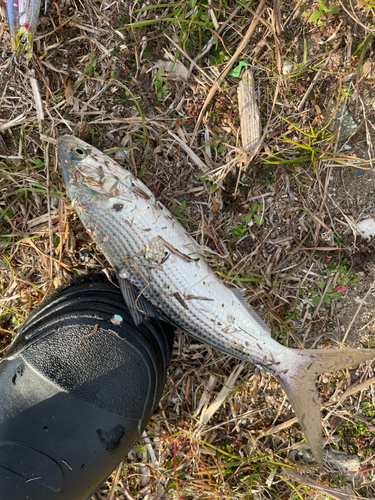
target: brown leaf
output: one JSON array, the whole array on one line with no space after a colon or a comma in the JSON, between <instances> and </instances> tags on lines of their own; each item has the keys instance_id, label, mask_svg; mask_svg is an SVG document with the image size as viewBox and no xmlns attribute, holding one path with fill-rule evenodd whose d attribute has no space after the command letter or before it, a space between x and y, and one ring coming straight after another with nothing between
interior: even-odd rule
<instances>
[{"instance_id":1,"label":"brown leaf","mask_svg":"<svg viewBox=\"0 0 375 500\"><path fill-rule=\"evenodd\" d=\"M343 419L339 417L334 415L331 419L330 423L332 428L335 429L343 422Z\"/></svg>"},{"instance_id":2,"label":"brown leaf","mask_svg":"<svg viewBox=\"0 0 375 500\"><path fill-rule=\"evenodd\" d=\"M87 122L83 121L78 123L77 124L74 129L73 135L76 137L77 137L82 140L85 140L89 131L89 126Z\"/></svg>"},{"instance_id":3,"label":"brown leaf","mask_svg":"<svg viewBox=\"0 0 375 500\"><path fill-rule=\"evenodd\" d=\"M66 75L65 77L64 86L64 87L65 98L68 106L73 105L73 89L71 79L69 75Z\"/></svg>"}]
</instances>

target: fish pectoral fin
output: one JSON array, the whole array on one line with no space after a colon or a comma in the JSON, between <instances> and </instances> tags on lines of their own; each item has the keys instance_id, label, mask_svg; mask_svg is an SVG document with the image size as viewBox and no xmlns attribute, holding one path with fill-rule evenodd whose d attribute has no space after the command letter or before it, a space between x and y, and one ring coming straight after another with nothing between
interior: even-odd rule
<instances>
[{"instance_id":1,"label":"fish pectoral fin","mask_svg":"<svg viewBox=\"0 0 375 500\"><path fill-rule=\"evenodd\" d=\"M147 317L159 318L160 320L160 315L157 310L155 306L144 297L141 291L140 291L126 279L119 276L118 277L120 288L127 306L134 322L136 326L140 325Z\"/></svg>"},{"instance_id":2,"label":"fish pectoral fin","mask_svg":"<svg viewBox=\"0 0 375 500\"><path fill-rule=\"evenodd\" d=\"M375 358L375 349L329 349L325 350L321 349L307 349L296 353L297 358L296 362L297 368L293 368L277 375L283 389L288 397L298 419L307 440L307 442L316 461L320 464L322 463L322 450L323 446L321 418L319 399L315 384L318 375L348 368L354 368L364 361L370 360Z\"/></svg>"}]
</instances>

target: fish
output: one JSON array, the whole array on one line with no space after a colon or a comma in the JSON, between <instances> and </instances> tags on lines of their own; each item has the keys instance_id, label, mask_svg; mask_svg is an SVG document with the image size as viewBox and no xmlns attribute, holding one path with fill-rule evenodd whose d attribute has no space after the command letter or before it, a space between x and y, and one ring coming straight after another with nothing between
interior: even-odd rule
<instances>
[{"instance_id":1,"label":"fish","mask_svg":"<svg viewBox=\"0 0 375 500\"><path fill-rule=\"evenodd\" d=\"M38 22L40 10L41 0L7 0L6 6L10 35L11 46L13 51L13 59L17 62L18 59L23 57L27 59L31 59L33 52L33 44Z\"/></svg>"},{"instance_id":2,"label":"fish","mask_svg":"<svg viewBox=\"0 0 375 500\"><path fill-rule=\"evenodd\" d=\"M362 362L375 358L375 349L294 349L285 347L272 338L270 329L249 305L242 292L226 286L206 261L204 251L166 207L154 195L144 183L96 148L73 136L65 135L58 138L57 148L62 177L73 206L88 233L116 272L123 295L136 324L152 317L164 319L182 331L234 357L254 364L269 371L278 380L290 401L316 462L321 465L323 444L319 398L315 384L318 375L357 366Z\"/></svg>"}]
</instances>

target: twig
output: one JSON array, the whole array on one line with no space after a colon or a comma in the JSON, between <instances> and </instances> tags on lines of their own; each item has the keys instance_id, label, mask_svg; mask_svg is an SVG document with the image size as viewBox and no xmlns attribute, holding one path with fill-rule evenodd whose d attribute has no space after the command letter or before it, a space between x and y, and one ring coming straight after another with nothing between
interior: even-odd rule
<instances>
[{"instance_id":1,"label":"twig","mask_svg":"<svg viewBox=\"0 0 375 500\"><path fill-rule=\"evenodd\" d=\"M332 277L330 277L327 282L324 290L322 293L320 300L313 314L313 318L315 318L317 315L321 306L325 296L328 290L328 288L332 281Z\"/></svg>"},{"instance_id":2,"label":"twig","mask_svg":"<svg viewBox=\"0 0 375 500\"><path fill-rule=\"evenodd\" d=\"M204 104L199 116L191 139L190 146L192 146L204 114L209 104L226 76L234 64L238 57L246 46L254 32L255 29L259 21L259 17L262 13L266 4L266 0L262 0L259 5L253 20L252 21L248 30L240 44L235 53L230 60L224 70L218 78L215 84L209 93Z\"/></svg>"},{"instance_id":3,"label":"twig","mask_svg":"<svg viewBox=\"0 0 375 500\"><path fill-rule=\"evenodd\" d=\"M23 112L22 114L10 121L1 125L0 126L0 132L13 127L22 123L26 120L26 116Z\"/></svg>"},{"instance_id":4,"label":"twig","mask_svg":"<svg viewBox=\"0 0 375 500\"><path fill-rule=\"evenodd\" d=\"M50 184L50 180L49 157L49 143L47 143L45 149L45 158L46 180L47 199L48 217L49 236L50 256L50 283L52 286L53 280L53 259L54 261L53 252L53 247L54 249L53 242L52 230L51 209L51 205Z\"/></svg>"},{"instance_id":5,"label":"twig","mask_svg":"<svg viewBox=\"0 0 375 500\"><path fill-rule=\"evenodd\" d=\"M355 314L352 319L346 331L340 346L342 348L350 331L353 324L362 307L365 302L366 299L371 292L374 291L375 283L372 283L369 288L364 297L360 303Z\"/></svg>"},{"instance_id":6,"label":"twig","mask_svg":"<svg viewBox=\"0 0 375 500\"><path fill-rule=\"evenodd\" d=\"M186 143L182 141L179 137L169 130L168 131L168 132L181 146L185 151L200 168L205 174L206 173L210 170L208 168L203 162L191 149Z\"/></svg>"},{"instance_id":7,"label":"twig","mask_svg":"<svg viewBox=\"0 0 375 500\"><path fill-rule=\"evenodd\" d=\"M44 119L44 115L42 102L41 98L38 84L37 80L33 77L31 77L30 80L34 98L38 121L39 132L42 133L42 123Z\"/></svg>"},{"instance_id":8,"label":"twig","mask_svg":"<svg viewBox=\"0 0 375 500\"><path fill-rule=\"evenodd\" d=\"M115 477L112 484L111 489L107 498L107 500L114 500L115 491L117 483L120 477L121 472L123 465L122 461L118 466L116 470Z\"/></svg>"},{"instance_id":9,"label":"twig","mask_svg":"<svg viewBox=\"0 0 375 500\"><path fill-rule=\"evenodd\" d=\"M119 478L118 482L120 485L122 489L124 494L128 499L129 500L136 500L134 496L132 495L131 494L122 481Z\"/></svg>"},{"instance_id":10,"label":"twig","mask_svg":"<svg viewBox=\"0 0 375 500\"><path fill-rule=\"evenodd\" d=\"M321 406L322 409L325 409L333 405L336 405L336 408L347 398L352 395L367 388L375 383L375 376L365 381L352 386L340 397L338 401L333 401L331 400ZM298 422L297 416L290 419L284 422L269 429L258 436L257 440L264 437L275 434L293 425Z\"/></svg>"},{"instance_id":11,"label":"twig","mask_svg":"<svg viewBox=\"0 0 375 500\"><path fill-rule=\"evenodd\" d=\"M201 53L194 58L195 63L202 58L206 54L209 52L217 39L216 35L211 37L211 38L206 44L203 49ZM225 22L220 26L219 30L217 30L217 34L220 35L222 31L223 32L225 28L229 28L229 24L235 16L237 13L242 7L243 6L239 5L233 11ZM191 66L189 70L189 73L191 73L193 66Z\"/></svg>"},{"instance_id":12,"label":"twig","mask_svg":"<svg viewBox=\"0 0 375 500\"><path fill-rule=\"evenodd\" d=\"M323 71L327 66L329 62L331 59L332 55L336 53L336 50L341 42L341 38L338 43L335 46L331 54L323 65L318 71L312 81L305 94L298 107L298 111L302 111L303 107L313 88L320 77Z\"/></svg>"},{"instance_id":13,"label":"twig","mask_svg":"<svg viewBox=\"0 0 375 500\"><path fill-rule=\"evenodd\" d=\"M322 72L325 68L328 63L329 59L328 59L323 67L320 68L314 77L303 98L298 106L298 111L302 111L303 108L305 103L311 92L317 81L320 77Z\"/></svg>"},{"instance_id":14,"label":"twig","mask_svg":"<svg viewBox=\"0 0 375 500\"><path fill-rule=\"evenodd\" d=\"M163 35L170 41L170 42L180 53L181 55L190 61L191 65L195 67L197 70L201 72L204 77L212 83L215 84L214 80L208 75L207 75L205 71L196 64L183 50L180 46L176 43L166 34ZM191 72L189 70L189 76Z\"/></svg>"},{"instance_id":15,"label":"twig","mask_svg":"<svg viewBox=\"0 0 375 500\"><path fill-rule=\"evenodd\" d=\"M7 212L22 198L25 193L24 191L23 191L6 207L0 215L0 221L2 220Z\"/></svg>"},{"instance_id":16,"label":"twig","mask_svg":"<svg viewBox=\"0 0 375 500\"><path fill-rule=\"evenodd\" d=\"M314 489L320 492L337 500L354 500L354 496L350 494L345 493L342 489L328 487L323 484L318 483L310 478L299 473L293 469L285 467L284 471L285 472L281 474L281 478L285 474L289 475L301 485L305 484Z\"/></svg>"},{"instance_id":17,"label":"twig","mask_svg":"<svg viewBox=\"0 0 375 500\"><path fill-rule=\"evenodd\" d=\"M144 441L146 444L147 449L150 456L150 458L155 469L157 469L159 466L155 453L152 446L151 441L148 436L146 431L145 431L142 433L142 437Z\"/></svg>"}]
</instances>

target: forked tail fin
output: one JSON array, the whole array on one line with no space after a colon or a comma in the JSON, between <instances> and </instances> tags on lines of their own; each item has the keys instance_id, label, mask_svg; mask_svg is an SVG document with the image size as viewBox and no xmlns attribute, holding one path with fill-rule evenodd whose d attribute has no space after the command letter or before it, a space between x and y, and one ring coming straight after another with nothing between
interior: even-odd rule
<instances>
[{"instance_id":1,"label":"forked tail fin","mask_svg":"<svg viewBox=\"0 0 375 500\"><path fill-rule=\"evenodd\" d=\"M375 358L375 350L358 349L323 350L311 349L298 352L294 351L296 358L297 356L296 364L293 363L289 370L278 375L281 385L289 399L301 426L314 457L318 463L322 463L322 449L323 445L321 419L319 400L315 384L317 376L324 373L357 366L362 362Z\"/></svg>"}]
</instances>

